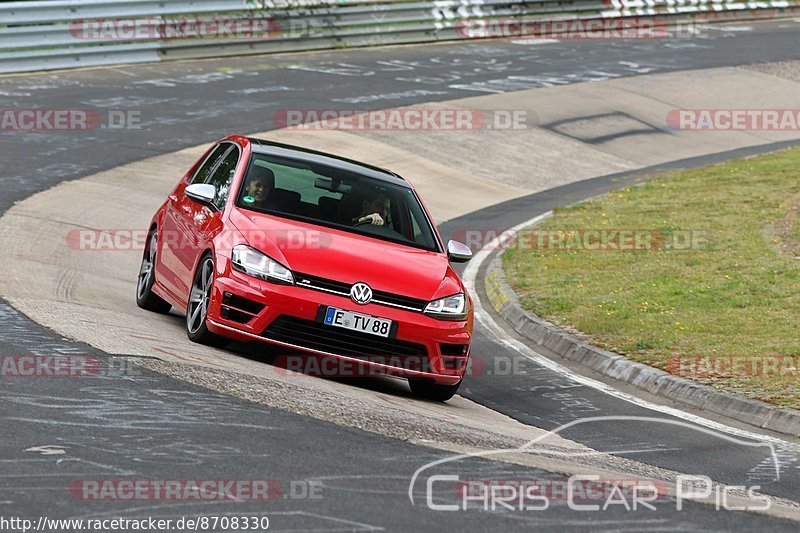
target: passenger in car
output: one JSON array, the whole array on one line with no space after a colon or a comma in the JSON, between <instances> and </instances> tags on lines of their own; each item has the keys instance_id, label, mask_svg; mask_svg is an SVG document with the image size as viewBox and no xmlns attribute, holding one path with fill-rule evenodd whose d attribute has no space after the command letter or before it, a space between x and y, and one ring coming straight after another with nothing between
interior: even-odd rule
<instances>
[{"instance_id":1,"label":"passenger in car","mask_svg":"<svg viewBox=\"0 0 800 533\"><path fill-rule=\"evenodd\" d=\"M385 193L377 193L363 201L361 213L351 221L355 224L359 224L368 223L381 226L387 224L391 206L390 198Z\"/></svg>"},{"instance_id":2,"label":"passenger in car","mask_svg":"<svg viewBox=\"0 0 800 533\"><path fill-rule=\"evenodd\" d=\"M242 200L248 207L252 207L264 209L268 207L268 201L270 194L275 189L275 177L273 171L268 168L255 165L252 169L245 188L245 195Z\"/></svg>"}]
</instances>

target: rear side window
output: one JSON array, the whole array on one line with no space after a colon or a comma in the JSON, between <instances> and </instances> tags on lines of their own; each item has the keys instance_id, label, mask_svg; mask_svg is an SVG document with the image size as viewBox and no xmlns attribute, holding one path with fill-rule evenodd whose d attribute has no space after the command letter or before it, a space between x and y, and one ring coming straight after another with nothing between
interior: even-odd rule
<instances>
[{"instance_id":1,"label":"rear side window","mask_svg":"<svg viewBox=\"0 0 800 533\"><path fill-rule=\"evenodd\" d=\"M215 166L225 154L230 147L230 144L219 144L212 152L199 168L190 182L190 184L207 183L209 175Z\"/></svg>"}]
</instances>

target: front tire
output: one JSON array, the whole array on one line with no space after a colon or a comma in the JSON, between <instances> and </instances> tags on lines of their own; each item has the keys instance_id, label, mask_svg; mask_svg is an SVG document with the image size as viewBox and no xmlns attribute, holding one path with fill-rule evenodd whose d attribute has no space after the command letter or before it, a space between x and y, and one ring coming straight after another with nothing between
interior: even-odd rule
<instances>
[{"instance_id":1,"label":"front tire","mask_svg":"<svg viewBox=\"0 0 800 533\"><path fill-rule=\"evenodd\" d=\"M153 292L152 288L155 282L155 269L157 258L157 251L158 233L156 229L153 229L149 237L147 246L145 248L139 274L137 281L137 304L140 308L157 313L165 314L169 312L172 306L167 302Z\"/></svg>"},{"instance_id":2,"label":"front tire","mask_svg":"<svg viewBox=\"0 0 800 533\"><path fill-rule=\"evenodd\" d=\"M227 340L210 332L207 326L207 317L211 299L214 277L214 263L211 255L206 255L201 261L195 274L191 289L187 306L186 325L187 335L190 340L197 343L217 347L221 347L227 344Z\"/></svg>"},{"instance_id":3,"label":"front tire","mask_svg":"<svg viewBox=\"0 0 800 533\"><path fill-rule=\"evenodd\" d=\"M409 386L413 394L420 398L440 402L444 402L450 400L457 392L462 382L460 381L453 385L449 385L437 384L433 381L421 379L409 379Z\"/></svg>"}]
</instances>

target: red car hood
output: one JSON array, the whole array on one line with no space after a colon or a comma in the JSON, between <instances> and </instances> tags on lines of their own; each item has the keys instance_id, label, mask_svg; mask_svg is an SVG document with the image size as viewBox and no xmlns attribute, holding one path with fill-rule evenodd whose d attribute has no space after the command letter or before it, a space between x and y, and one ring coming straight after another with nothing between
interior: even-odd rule
<instances>
[{"instance_id":1,"label":"red car hood","mask_svg":"<svg viewBox=\"0 0 800 533\"><path fill-rule=\"evenodd\" d=\"M229 219L243 235L251 246L280 262L293 271L346 283L365 282L374 289L424 300L431 300L458 292L462 289L445 255L405 246L339 230L245 210L234 209Z\"/></svg>"}]
</instances>

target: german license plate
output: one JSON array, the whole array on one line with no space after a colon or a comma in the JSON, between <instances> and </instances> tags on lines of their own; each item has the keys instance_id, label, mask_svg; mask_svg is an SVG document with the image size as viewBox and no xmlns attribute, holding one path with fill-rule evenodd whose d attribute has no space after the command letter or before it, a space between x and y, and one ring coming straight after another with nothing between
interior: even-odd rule
<instances>
[{"instance_id":1,"label":"german license plate","mask_svg":"<svg viewBox=\"0 0 800 533\"><path fill-rule=\"evenodd\" d=\"M328 307L324 319L325 324L331 326L383 337L389 337L392 325L391 320L364 315L331 307Z\"/></svg>"}]
</instances>

